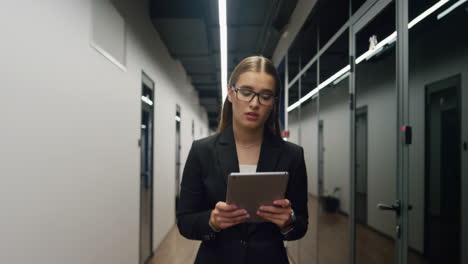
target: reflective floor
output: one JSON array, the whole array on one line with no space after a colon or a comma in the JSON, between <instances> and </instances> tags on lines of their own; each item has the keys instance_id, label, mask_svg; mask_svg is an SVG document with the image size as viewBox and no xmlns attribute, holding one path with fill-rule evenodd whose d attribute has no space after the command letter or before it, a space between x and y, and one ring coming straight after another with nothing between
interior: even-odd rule
<instances>
[{"instance_id":1,"label":"reflective floor","mask_svg":"<svg viewBox=\"0 0 468 264\"><path fill-rule=\"evenodd\" d=\"M196 255L200 242L186 239L181 236L176 226L174 226L160 246L156 252L154 258L148 264L165 264L169 263L174 264L182 264L193 263L195 259Z\"/></svg>"},{"instance_id":2,"label":"reflective floor","mask_svg":"<svg viewBox=\"0 0 468 264\"><path fill-rule=\"evenodd\" d=\"M326 213L321 210L319 226L320 232L320 236L317 244L316 235L317 218L315 217L316 213L317 199L310 195L309 200L310 229L304 238L298 242L292 243L286 243L290 257L290 263L296 264L303 263L322 263L326 264L337 263L348 263L348 249L349 239L342 239L348 235L348 220L346 215L339 213ZM393 264L394 246L393 239L387 237L363 225L358 225L358 230L360 235L356 244L356 248L359 258L356 263L363 264ZM149 264L185 264L194 262L200 242L188 240L181 236L175 225L156 252L154 257ZM409 253L410 263L421 264L429 263L417 254ZM318 254L315 246L319 244Z\"/></svg>"}]
</instances>

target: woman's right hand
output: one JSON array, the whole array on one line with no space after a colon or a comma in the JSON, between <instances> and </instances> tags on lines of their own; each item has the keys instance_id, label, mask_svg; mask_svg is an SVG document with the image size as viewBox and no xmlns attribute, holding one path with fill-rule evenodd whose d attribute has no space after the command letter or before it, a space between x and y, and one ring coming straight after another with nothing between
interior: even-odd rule
<instances>
[{"instance_id":1,"label":"woman's right hand","mask_svg":"<svg viewBox=\"0 0 468 264\"><path fill-rule=\"evenodd\" d=\"M209 222L212 228L216 230L222 230L244 222L250 217L250 216L245 209L239 209L234 205L230 205L224 202L218 202L215 207L211 212L210 218Z\"/></svg>"}]
</instances>

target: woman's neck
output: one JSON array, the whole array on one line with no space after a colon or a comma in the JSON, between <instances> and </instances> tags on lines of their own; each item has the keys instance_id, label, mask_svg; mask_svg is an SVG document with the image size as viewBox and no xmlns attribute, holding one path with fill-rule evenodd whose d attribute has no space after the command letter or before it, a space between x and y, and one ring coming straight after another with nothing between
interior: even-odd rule
<instances>
[{"instance_id":1,"label":"woman's neck","mask_svg":"<svg viewBox=\"0 0 468 264\"><path fill-rule=\"evenodd\" d=\"M233 123L233 128L234 136L236 144L246 148L254 147L259 146L262 142L263 138L264 128L263 126L257 129L249 129L243 128L235 123L234 121Z\"/></svg>"}]
</instances>

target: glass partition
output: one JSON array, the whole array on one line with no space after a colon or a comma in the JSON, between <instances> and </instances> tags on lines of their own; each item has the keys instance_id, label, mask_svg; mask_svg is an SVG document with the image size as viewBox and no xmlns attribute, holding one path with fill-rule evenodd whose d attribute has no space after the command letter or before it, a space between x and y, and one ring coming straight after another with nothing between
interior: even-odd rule
<instances>
[{"instance_id":1,"label":"glass partition","mask_svg":"<svg viewBox=\"0 0 468 264\"><path fill-rule=\"evenodd\" d=\"M318 155L318 103L317 96L313 96L302 104L301 105L301 142L304 149L304 153L308 178L308 185L309 199L308 203L309 217L309 224L308 231L303 239L299 240L299 250L298 263L317 263L317 212L318 206L317 197L318 185L317 187ZM316 89L317 85L317 65L315 62L301 77L301 89L303 96L305 96Z\"/></svg>"},{"instance_id":2,"label":"glass partition","mask_svg":"<svg viewBox=\"0 0 468 264\"><path fill-rule=\"evenodd\" d=\"M411 209L409 213L409 264L430 263L451 263L455 264L468 263L468 203L467 138L467 131L468 79L468 35L465 30L468 23L468 1L437 1L409 1L409 115L413 133L413 141L409 151L409 194Z\"/></svg>"},{"instance_id":3,"label":"glass partition","mask_svg":"<svg viewBox=\"0 0 468 264\"><path fill-rule=\"evenodd\" d=\"M318 138L318 168L317 191L319 204L318 215L318 263L339 264L349 262L349 219L350 213L349 209L350 203L349 198L350 180L350 112L348 103L349 91L349 73L341 70L346 67L349 60L348 32L344 32L320 57L319 62L320 78L318 87L319 91Z\"/></svg>"},{"instance_id":4,"label":"glass partition","mask_svg":"<svg viewBox=\"0 0 468 264\"><path fill-rule=\"evenodd\" d=\"M355 117L355 151L354 155L355 171L354 193L355 201L355 249L356 263L363 264L395 264L396 242L396 213L390 210L384 211L383 203L390 206L396 203L397 197L397 113L396 72L396 22L395 18L396 10L395 2L393 1L383 9L374 14L372 19L360 30L355 35L356 60L355 87L356 108Z\"/></svg>"}]
</instances>

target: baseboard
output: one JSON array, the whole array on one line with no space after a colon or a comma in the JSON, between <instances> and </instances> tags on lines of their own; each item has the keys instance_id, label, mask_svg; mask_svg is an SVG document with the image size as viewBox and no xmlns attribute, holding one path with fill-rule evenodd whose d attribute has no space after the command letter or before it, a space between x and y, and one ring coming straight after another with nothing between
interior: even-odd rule
<instances>
[{"instance_id":1,"label":"baseboard","mask_svg":"<svg viewBox=\"0 0 468 264\"><path fill-rule=\"evenodd\" d=\"M152 255L154 257L156 253L157 252L158 252L161 246L164 242L165 241L166 241L169 235L174 229L176 226L176 224L174 224L172 228L169 229L169 231L167 231L165 235L157 247L153 250Z\"/></svg>"},{"instance_id":2,"label":"baseboard","mask_svg":"<svg viewBox=\"0 0 468 264\"><path fill-rule=\"evenodd\" d=\"M349 217L348 213L345 212L340 209L338 209L337 212L338 213L344 216L349 218Z\"/></svg>"},{"instance_id":3,"label":"baseboard","mask_svg":"<svg viewBox=\"0 0 468 264\"><path fill-rule=\"evenodd\" d=\"M296 263L292 257L290 257L291 253L290 255L289 248L286 248L287 255L289 263L290 264L296 264Z\"/></svg>"}]
</instances>

